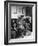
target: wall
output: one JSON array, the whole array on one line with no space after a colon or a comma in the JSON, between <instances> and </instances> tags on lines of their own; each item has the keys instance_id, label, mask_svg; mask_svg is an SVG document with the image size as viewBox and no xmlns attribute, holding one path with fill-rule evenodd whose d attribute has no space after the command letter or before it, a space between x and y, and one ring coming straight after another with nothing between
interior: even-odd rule
<instances>
[{"instance_id":1,"label":"wall","mask_svg":"<svg viewBox=\"0 0 38 46\"><path fill-rule=\"evenodd\" d=\"M23 10L23 7L25 6L11 6L11 18L14 19L12 18L17 18L21 15L25 15L26 12L23 11L25 11L25 9ZM23 12L24 12L25 13L21 13Z\"/></svg>"}]
</instances>

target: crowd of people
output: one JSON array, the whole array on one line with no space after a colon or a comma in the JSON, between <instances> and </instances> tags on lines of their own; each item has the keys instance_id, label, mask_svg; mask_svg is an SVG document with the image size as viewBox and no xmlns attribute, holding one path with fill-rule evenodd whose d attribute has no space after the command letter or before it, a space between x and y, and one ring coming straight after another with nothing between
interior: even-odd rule
<instances>
[{"instance_id":1,"label":"crowd of people","mask_svg":"<svg viewBox=\"0 0 38 46\"><path fill-rule=\"evenodd\" d=\"M30 17L23 18L25 17L22 15L17 19L11 19L11 38L20 38L20 37L24 38L24 36L27 36L25 35L29 36L32 31L32 23ZM29 34L29 32L30 32L30 33Z\"/></svg>"}]
</instances>

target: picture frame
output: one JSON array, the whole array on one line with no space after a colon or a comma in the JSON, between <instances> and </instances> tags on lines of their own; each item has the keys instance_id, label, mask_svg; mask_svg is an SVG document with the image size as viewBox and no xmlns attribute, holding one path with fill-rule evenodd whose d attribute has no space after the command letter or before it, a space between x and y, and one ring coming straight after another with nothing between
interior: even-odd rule
<instances>
[{"instance_id":1,"label":"picture frame","mask_svg":"<svg viewBox=\"0 0 38 46\"><path fill-rule=\"evenodd\" d=\"M32 43L37 43L37 2L30 2L30 1L4 1L4 43L5 45L9 45L9 44L32 44ZM10 28L11 28L11 19L13 19L11 18L11 14L14 12L11 13L11 6L13 5L13 6L17 6L18 8L19 6L24 6L27 7L28 6L28 7L34 7L34 12L32 11L32 30L34 31L33 34L34 34L34 37L33 37L34 39L31 41L31 39L29 38L29 41L27 39L25 40L25 39L23 40L23 41L21 40L21 42L17 40L15 40L19 42L15 42L13 43L13 41L11 40L12 42L9 42L9 41L11 38L10 38L11 36L10 36L10 31L11 29ZM14 15L16 15L18 12L15 12L15 14ZM12 10L12 11L14 11ZM24 14L24 12L23 13ZM34 17L36 17L34 18ZM13 7L12 8L13 8ZM14 8L15 8L15 7ZM22 12L21 12L22 13ZM20 14L20 13L19 13ZM29 14L29 13L28 14ZM12 16L13 17L13 16ZM28 18L28 17L27 17ZM34 29L33 29L34 28ZM28 37L27 37L28 38ZM25 40L25 41L24 40ZM27 41L26 40L27 40Z\"/></svg>"}]
</instances>

